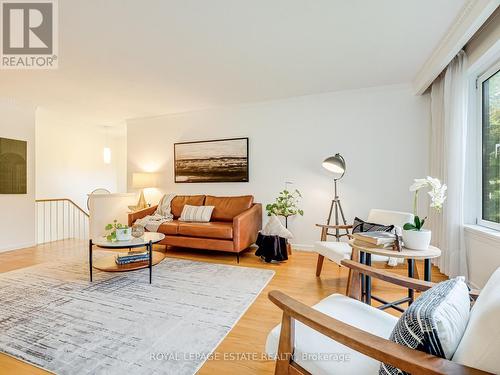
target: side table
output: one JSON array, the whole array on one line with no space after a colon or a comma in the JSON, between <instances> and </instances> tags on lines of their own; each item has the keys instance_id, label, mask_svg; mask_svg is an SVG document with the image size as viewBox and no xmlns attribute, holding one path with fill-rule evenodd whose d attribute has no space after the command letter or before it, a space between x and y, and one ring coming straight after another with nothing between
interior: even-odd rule
<instances>
[{"instance_id":1,"label":"side table","mask_svg":"<svg viewBox=\"0 0 500 375\"><path fill-rule=\"evenodd\" d=\"M402 252L395 251L390 248L382 248L367 246L356 245L354 239L348 242L352 248L352 259L368 266L371 266L371 254L401 259L406 259L408 264L408 277L414 277L415 264L415 260L424 260L424 280L431 282L431 259L441 256L441 250L433 246L429 246L428 250L412 250L403 247ZM380 309L393 308L401 312L404 311L399 305L405 303L411 304L414 299L414 290L408 289L408 296L402 299L393 302L389 302L371 294L371 276L361 275L357 272L351 272L349 283L351 290L347 292L364 298L365 303L370 304L372 298L381 303Z\"/></svg>"}]
</instances>

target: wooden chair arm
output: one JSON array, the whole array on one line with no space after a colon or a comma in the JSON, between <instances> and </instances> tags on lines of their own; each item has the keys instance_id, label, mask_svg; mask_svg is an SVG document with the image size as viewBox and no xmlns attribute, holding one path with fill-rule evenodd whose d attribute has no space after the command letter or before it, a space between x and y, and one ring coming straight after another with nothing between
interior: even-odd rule
<instances>
[{"instance_id":1,"label":"wooden chair arm","mask_svg":"<svg viewBox=\"0 0 500 375\"><path fill-rule=\"evenodd\" d=\"M269 299L283 311L283 317L297 320L318 332L334 340L374 359L391 365L414 375L419 374L488 374L488 373L419 351L411 349L367 332L333 318L314 309L290 297L279 291L274 290L269 293ZM278 357L282 354L278 352Z\"/></svg>"},{"instance_id":2,"label":"wooden chair arm","mask_svg":"<svg viewBox=\"0 0 500 375\"><path fill-rule=\"evenodd\" d=\"M342 229L344 230L351 229L354 227L351 225L332 225L316 224L317 227L329 229Z\"/></svg>"},{"instance_id":3,"label":"wooden chair arm","mask_svg":"<svg viewBox=\"0 0 500 375\"><path fill-rule=\"evenodd\" d=\"M340 264L352 270L360 273L369 276L397 285L410 289L413 289L419 291L425 291L437 284L425 281L395 274L395 273L365 265L355 261L349 260L342 260ZM480 291L474 289L469 291L470 296L474 301L479 295Z\"/></svg>"}]
</instances>

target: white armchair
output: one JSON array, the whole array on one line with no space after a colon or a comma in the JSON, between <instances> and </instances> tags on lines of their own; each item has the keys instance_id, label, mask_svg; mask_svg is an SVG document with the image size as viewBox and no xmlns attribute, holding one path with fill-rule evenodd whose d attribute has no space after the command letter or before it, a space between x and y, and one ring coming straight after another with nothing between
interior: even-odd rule
<instances>
[{"instance_id":1,"label":"white armchair","mask_svg":"<svg viewBox=\"0 0 500 375\"><path fill-rule=\"evenodd\" d=\"M336 227L337 226L319 225L316 225L322 228L321 241L317 241L315 244L315 250L318 254L318 259L317 263L316 276L320 276L324 259L325 257L330 260L337 263L340 267L342 260L351 259L352 249L348 243L341 241L327 241L327 234L329 229L338 229L348 231L353 227L349 225L347 226L343 225ZM397 231L400 231L404 224L413 221L413 214L404 212L376 209L371 209L369 213L367 221L373 223L385 225L394 225ZM372 255L372 262L383 261L388 261L390 258L376 255Z\"/></svg>"},{"instance_id":2,"label":"white armchair","mask_svg":"<svg viewBox=\"0 0 500 375\"><path fill-rule=\"evenodd\" d=\"M381 361L412 374L500 374L500 326L497 321L500 314L500 267L491 277L481 292L473 290L469 292L471 299L476 301L471 310L465 331L451 360L440 358L393 342L388 339L398 319L376 308L349 297L338 294L330 295L311 308L278 291L270 291L269 299L283 311L282 324L278 325L269 333L266 344L267 355L277 358L275 374L317 375L338 374L378 374ZM402 276L380 269L376 269L353 261L348 260L341 263L354 271L392 283L419 291L424 291L432 287L432 283Z\"/></svg>"}]
</instances>

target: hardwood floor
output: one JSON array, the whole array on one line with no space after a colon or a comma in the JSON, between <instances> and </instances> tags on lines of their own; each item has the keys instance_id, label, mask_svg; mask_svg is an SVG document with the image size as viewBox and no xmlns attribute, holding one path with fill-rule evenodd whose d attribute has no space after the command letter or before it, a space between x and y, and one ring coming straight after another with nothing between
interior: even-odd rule
<instances>
[{"instance_id":1,"label":"hardwood floor","mask_svg":"<svg viewBox=\"0 0 500 375\"><path fill-rule=\"evenodd\" d=\"M317 254L295 250L286 264L265 264L250 251L241 256L239 266L273 269L276 275L232 330L217 348L212 359L206 362L198 373L202 375L225 374L272 374L274 370L274 362L262 358L267 334L281 319L281 312L267 299L267 293L275 288L309 305L315 304L323 298L333 293L345 293L348 271L329 261L325 261L321 277L315 277ZM80 260L87 263L88 246L85 241L71 240L64 240L26 249L0 253L0 273L23 268L54 260ZM223 264L237 265L235 256L232 254L168 248L167 256ZM47 374L47 372L8 356L0 353L0 374ZM373 293L389 300L397 299L406 295L406 290L379 281L373 280ZM382 265L376 265L401 274L406 274L406 266L389 267ZM432 281L440 281L446 278L433 266ZM417 262L420 275L423 275L423 263Z\"/></svg>"}]
</instances>

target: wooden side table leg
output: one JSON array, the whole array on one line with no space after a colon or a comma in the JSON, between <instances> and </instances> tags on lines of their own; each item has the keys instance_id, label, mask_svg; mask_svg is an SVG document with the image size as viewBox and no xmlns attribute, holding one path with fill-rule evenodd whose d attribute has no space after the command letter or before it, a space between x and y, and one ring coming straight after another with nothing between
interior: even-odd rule
<instances>
[{"instance_id":1,"label":"wooden side table leg","mask_svg":"<svg viewBox=\"0 0 500 375\"><path fill-rule=\"evenodd\" d=\"M357 300L361 300L361 276L359 272L351 270L348 283L348 288L346 292L346 295ZM359 251L353 248L352 253L351 259L354 261L359 262Z\"/></svg>"}]
</instances>

